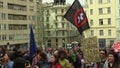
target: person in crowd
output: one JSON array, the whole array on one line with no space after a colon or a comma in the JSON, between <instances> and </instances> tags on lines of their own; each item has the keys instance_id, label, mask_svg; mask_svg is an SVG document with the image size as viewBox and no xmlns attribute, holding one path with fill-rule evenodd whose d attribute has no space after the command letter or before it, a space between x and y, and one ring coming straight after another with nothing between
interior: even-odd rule
<instances>
[{"instance_id":1,"label":"person in crowd","mask_svg":"<svg viewBox=\"0 0 120 68\"><path fill-rule=\"evenodd\" d=\"M4 66L5 67L8 60L8 56L4 48L2 47L0 47L0 67Z\"/></svg>"},{"instance_id":2,"label":"person in crowd","mask_svg":"<svg viewBox=\"0 0 120 68\"><path fill-rule=\"evenodd\" d=\"M84 66L84 60L83 55L81 50L80 49L76 51L76 62L74 63L75 67L76 68L82 67L81 66L81 60L83 64L83 68Z\"/></svg>"},{"instance_id":3,"label":"person in crowd","mask_svg":"<svg viewBox=\"0 0 120 68\"><path fill-rule=\"evenodd\" d=\"M13 68L14 61L15 59L15 55L14 57L13 53L9 53L11 54L8 54L9 59L6 65L6 68Z\"/></svg>"},{"instance_id":4,"label":"person in crowd","mask_svg":"<svg viewBox=\"0 0 120 68\"><path fill-rule=\"evenodd\" d=\"M50 61L50 68L62 68L58 60L58 56L54 55L52 55Z\"/></svg>"},{"instance_id":5,"label":"person in crowd","mask_svg":"<svg viewBox=\"0 0 120 68\"><path fill-rule=\"evenodd\" d=\"M120 62L118 58L118 55L114 52L109 52L108 55L108 68L120 68Z\"/></svg>"},{"instance_id":6,"label":"person in crowd","mask_svg":"<svg viewBox=\"0 0 120 68\"><path fill-rule=\"evenodd\" d=\"M32 59L32 63L31 68L35 68L37 63L39 62L40 58L40 54L38 54L42 51L41 50L37 50L35 54Z\"/></svg>"},{"instance_id":7,"label":"person in crowd","mask_svg":"<svg viewBox=\"0 0 120 68\"><path fill-rule=\"evenodd\" d=\"M106 49L100 49L100 55L101 61L100 62L96 62L96 65L95 63L94 68L108 68L108 62L107 57L107 53Z\"/></svg>"},{"instance_id":8,"label":"person in crowd","mask_svg":"<svg viewBox=\"0 0 120 68\"><path fill-rule=\"evenodd\" d=\"M25 68L25 59L24 59L20 57L19 57L17 58L16 58L15 62L14 60L13 68Z\"/></svg>"},{"instance_id":9,"label":"person in crowd","mask_svg":"<svg viewBox=\"0 0 120 68\"><path fill-rule=\"evenodd\" d=\"M49 48L47 54L47 58L48 62L49 62L52 55L52 53L53 49L51 48Z\"/></svg>"},{"instance_id":10,"label":"person in crowd","mask_svg":"<svg viewBox=\"0 0 120 68\"><path fill-rule=\"evenodd\" d=\"M71 50L67 49L66 53L67 55L67 59L69 62L72 68L73 67L74 68L74 61L72 57L73 53L73 50Z\"/></svg>"},{"instance_id":11,"label":"person in crowd","mask_svg":"<svg viewBox=\"0 0 120 68\"><path fill-rule=\"evenodd\" d=\"M57 50L56 50L52 53L56 56L58 56L59 51Z\"/></svg>"},{"instance_id":12,"label":"person in crowd","mask_svg":"<svg viewBox=\"0 0 120 68\"><path fill-rule=\"evenodd\" d=\"M69 62L66 58L66 52L64 50L60 50L59 53L59 62L62 67L63 68L71 68L71 66Z\"/></svg>"},{"instance_id":13,"label":"person in crowd","mask_svg":"<svg viewBox=\"0 0 120 68\"><path fill-rule=\"evenodd\" d=\"M35 65L39 68L50 68L50 64L48 63L47 56L44 52L40 52L39 55L40 58L37 64Z\"/></svg>"}]
</instances>

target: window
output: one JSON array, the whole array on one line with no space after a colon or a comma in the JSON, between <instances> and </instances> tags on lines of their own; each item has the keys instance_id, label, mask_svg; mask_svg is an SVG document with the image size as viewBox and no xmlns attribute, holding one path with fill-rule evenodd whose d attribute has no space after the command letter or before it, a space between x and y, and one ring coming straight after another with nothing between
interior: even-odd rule
<instances>
[{"instance_id":1,"label":"window","mask_svg":"<svg viewBox=\"0 0 120 68\"><path fill-rule=\"evenodd\" d=\"M50 36L50 31L47 31L47 36Z\"/></svg>"},{"instance_id":2,"label":"window","mask_svg":"<svg viewBox=\"0 0 120 68\"><path fill-rule=\"evenodd\" d=\"M47 15L49 15L49 10L47 10Z\"/></svg>"},{"instance_id":3,"label":"window","mask_svg":"<svg viewBox=\"0 0 120 68\"><path fill-rule=\"evenodd\" d=\"M101 36L105 35L103 34L103 30L100 30L99 33L100 37Z\"/></svg>"},{"instance_id":4,"label":"window","mask_svg":"<svg viewBox=\"0 0 120 68\"><path fill-rule=\"evenodd\" d=\"M62 23L62 28L65 28L65 23Z\"/></svg>"},{"instance_id":5,"label":"window","mask_svg":"<svg viewBox=\"0 0 120 68\"><path fill-rule=\"evenodd\" d=\"M103 19L99 19L99 25L103 25Z\"/></svg>"},{"instance_id":6,"label":"window","mask_svg":"<svg viewBox=\"0 0 120 68\"><path fill-rule=\"evenodd\" d=\"M29 20L35 20L35 16L31 15L29 15Z\"/></svg>"},{"instance_id":7,"label":"window","mask_svg":"<svg viewBox=\"0 0 120 68\"><path fill-rule=\"evenodd\" d=\"M108 25L111 25L111 18L108 18Z\"/></svg>"},{"instance_id":8,"label":"window","mask_svg":"<svg viewBox=\"0 0 120 68\"><path fill-rule=\"evenodd\" d=\"M6 35L2 35L2 40L6 40Z\"/></svg>"},{"instance_id":9,"label":"window","mask_svg":"<svg viewBox=\"0 0 120 68\"><path fill-rule=\"evenodd\" d=\"M56 38L56 42L58 42L58 38Z\"/></svg>"},{"instance_id":10,"label":"window","mask_svg":"<svg viewBox=\"0 0 120 68\"><path fill-rule=\"evenodd\" d=\"M57 9L55 9L55 14L57 14Z\"/></svg>"},{"instance_id":11,"label":"window","mask_svg":"<svg viewBox=\"0 0 120 68\"><path fill-rule=\"evenodd\" d=\"M29 10L32 11L34 11L34 6L29 6Z\"/></svg>"},{"instance_id":12,"label":"window","mask_svg":"<svg viewBox=\"0 0 120 68\"><path fill-rule=\"evenodd\" d=\"M114 40L110 40L110 47L114 44Z\"/></svg>"},{"instance_id":13,"label":"window","mask_svg":"<svg viewBox=\"0 0 120 68\"><path fill-rule=\"evenodd\" d=\"M65 34L65 31L62 31L62 36L66 35Z\"/></svg>"},{"instance_id":14,"label":"window","mask_svg":"<svg viewBox=\"0 0 120 68\"><path fill-rule=\"evenodd\" d=\"M102 4L102 0L98 0L98 3L101 4Z\"/></svg>"},{"instance_id":15,"label":"window","mask_svg":"<svg viewBox=\"0 0 120 68\"><path fill-rule=\"evenodd\" d=\"M9 30L26 30L27 28L27 24L8 24Z\"/></svg>"},{"instance_id":16,"label":"window","mask_svg":"<svg viewBox=\"0 0 120 68\"><path fill-rule=\"evenodd\" d=\"M64 9L61 9L61 13L64 13Z\"/></svg>"},{"instance_id":17,"label":"window","mask_svg":"<svg viewBox=\"0 0 120 68\"><path fill-rule=\"evenodd\" d=\"M93 15L93 9L90 9L90 15Z\"/></svg>"},{"instance_id":18,"label":"window","mask_svg":"<svg viewBox=\"0 0 120 68\"><path fill-rule=\"evenodd\" d=\"M106 39L98 39L99 45L100 48L104 48L106 45Z\"/></svg>"},{"instance_id":19,"label":"window","mask_svg":"<svg viewBox=\"0 0 120 68\"><path fill-rule=\"evenodd\" d=\"M26 11L27 9L28 8L24 5L21 5L8 3L8 9L17 10Z\"/></svg>"},{"instance_id":20,"label":"window","mask_svg":"<svg viewBox=\"0 0 120 68\"><path fill-rule=\"evenodd\" d=\"M111 8L109 6L107 9L107 13L110 14L111 12Z\"/></svg>"},{"instance_id":21,"label":"window","mask_svg":"<svg viewBox=\"0 0 120 68\"><path fill-rule=\"evenodd\" d=\"M64 18L65 17L61 16L61 20L64 20Z\"/></svg>"},{"instance_id":22,"label":"window","mask_svg":"<svg viewBox=\"0 0 120 68\"><path fill-rule=\"evenodd\" d=\"M49 23L47 23L46 26L47 29L51 28L50 27Z\"/></svg>"},{"instance_id":23,"label":"window","mask_svg":"<svg viewBox=\"0 0 120 68\"><path fill-rule=\"evenodd\" d=\"M3 2L0 2L0 8L3 8Z\"/></svg>"},{"instance_id":24,"label":"window","mask_svg":"<svg viewBox=\"0 0 120 68\"><path fill-rule=\"evenodd\" d=\"M8 14L8 19L11 20L27 20L27 16L25 15L18 15L12 14Z\"/></svg>"},{"instance_id":25,"label":"window","mask_svg":"<svg viewBox=\"0 0 120 68\"><path fill-rule=\"evenodd\" d=\"M99 14L103 14L103 9L101 8L99 8Z\"/></svg>"},{"instance_id":26,"label":"window","mask_svg":"<svg viewBox=\"0 0 120 68\"><path fill-rule=\"evenodd\" d=\"M93 19L90 20L90 24L92 27L93 23Z\"/></svg>"},{"instance_id":27,"label":"window","mask_svg":"<svg viewBox=\"0 0 120 68\"><path fill-rule=\"evenodd\" d=\"M90 4L93 4L93 0L90 0Z\"/></svg>"},{"instance_id":28,"label":"window","mask_svg":"<svg viewBox=\"0 0 120 68\"><path fill-rule=\"evenodd\" d=\"M55 22L55 27L58 28L58 24L56 23Z\"/></svg>"},{"instance_id":29,"label":"window","mask_svg":"<svg viewBox=\"0 0 120 68\"><path fill-rule=\"evenodd\" d=\"M55 18L57 20L58 20L56 15Z\"/></svg>"},{"instance_id":30,"label":"window","mask_svg":"<svg viewBox=\"0 0 120 68\"><path fill-rule=\"evenodd\" d=\"M91 36L95 35L94 34L94 30L91 30Z\"/></svg>"},{"instance_id":31,"label":"window","mask_svg":"<svg viewBox=\"0 0 120 68\"><path fill-rule=\"evenodd\" d=\"M51 40L48 40L47 43L47 47L51 47Z\"/></svg>"},{"instance_id":32,"label":"window","mask_svg":"<svg viewBox=\"0 0 120 68\"><path fill-rule=\"evenodd\" d=\"M6 24L0 24L0 30L5 30L6 28Z\"/></svg>"},{"instance_id":33,"label":"window","mask_svg":"<svg viewBox=\"0 0 120 68\"><path fill-rule=\"evenodd\" d=\"M108 30L108 36L111 36L111 30Z\"/></svg>"},{"instance_id":34,"label":"window","mask_svg":"<svg viewBox=\"0 0 120 68\"><path fill-rule=\"evenodd\" d=\"M49 22L49 17L46 17L46 22Z\"/></svg>"},{"instance_id":35,"label":"window","mask_svg":"<svg viewBox=\"0 0 120 68\"><path fill-rule=\"evenodd\" d=\"M9 35L9 40L14 40L14 35Z\"/></svg>"},{"instance_id":36,"label":"window","mask_svg":"<svg viewBox=\"0 0 120 68\"><path fill-rule=\"evenodd\" d=\"M58 36L58 31L56 31L56 36Z\"/></svg>"}]
</instances>

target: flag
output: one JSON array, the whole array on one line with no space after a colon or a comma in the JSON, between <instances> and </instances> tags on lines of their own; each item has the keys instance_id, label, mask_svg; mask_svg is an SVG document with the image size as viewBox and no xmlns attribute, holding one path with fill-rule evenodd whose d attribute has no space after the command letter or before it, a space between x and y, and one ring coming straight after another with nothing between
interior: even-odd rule
<instances>
[{"instance_id":1,"label":"flag","mask_svg":"<svg viewBox=\"0 0 120 68\"><path fill-rule=\"evenodd\" d=\"M67 20L71 22L74 26L76 26L80 34L82 34L83 31L90 28L88 22L86 15L79 1L77 0L75 0L71 7L70 7L64 16Z\"/></svg>"},{"instance_id":2,"label":"flag","mask_svg":"<svg viewBox=\"0 0 120 68\"><path fill-rule=\"evenodd\" d=\"M30 57L32 57L36 51L37 48L36 47L35 38L34 40L34 35L32 27L32 25L30 25Z\"/></svg>"}]
</instances>

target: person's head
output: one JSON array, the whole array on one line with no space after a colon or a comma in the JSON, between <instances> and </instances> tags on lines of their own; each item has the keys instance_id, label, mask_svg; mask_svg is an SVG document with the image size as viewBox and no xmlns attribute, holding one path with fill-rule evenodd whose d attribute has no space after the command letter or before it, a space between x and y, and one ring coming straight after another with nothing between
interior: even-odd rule
<instances>
[{"instance_id":1,"label":"person's head","mask_svg":"<svg viewBox=\"0 0 120 68\"><path fill-rule=\"evenodd\" d=\"M50 62L55 63L59 62L58 61L58 56L52 55L50 59Z\"/></svg>"},{"instance_id":2,"label":"person's head","mask_svg":"<svg viewBox=\"0 0 120 68\"><path fill-rule=\"evenodd\" d=\"M118 55L114 52L109 52L108 55L108 62L113 63L119 61L118 59Z\"/></svg>"},{"instance_id":3,"label":"person's head","mask_svg":"<svg viewBox=\"0 0 120 68\"><path fill-rule=\"evenodd\" d=\"M40 52L39 54L41 62L42 61L47 61L47 56L44 52Z\"/></svg>"},{"instance_id":4,"label":"person's head","mask_svg":"<svg viewBox=\"0 0 120 68\"><path fill-rule=\"evenodd\" d=\"M106 49L100 49L100 55L101 59L105 59L107 57L107 53Z\"/></svg>"},{"instance_id":5,"label":"person's head","mask_svg":"<svg viewBox=\"0 0 120 68\"><path fill-rule=\"evenodd\" d=\"M55 50L53 54L56 56L58 56L59 51L57 50Z\"/></svg>"},{"instance_id":6,"label":"person's head","mask_svg":"<svg viewBox=\"0 0 120 68\"><path fill-rule=\"evenodd\" d=\"M14 61L13 68L25 68L25 60L23 58L19 57Z\"/></svg>"},{"instance_id":7,"label":"person's head","mask_svg":"<svg viewBox=\"0 0 120 68\"><path fill-rule=\"evenodd\" d=\"M59 53L59 57L61 60L65 59L66 55L66 52L64 50L60 50Z\"/></svg>"}]
</instances>

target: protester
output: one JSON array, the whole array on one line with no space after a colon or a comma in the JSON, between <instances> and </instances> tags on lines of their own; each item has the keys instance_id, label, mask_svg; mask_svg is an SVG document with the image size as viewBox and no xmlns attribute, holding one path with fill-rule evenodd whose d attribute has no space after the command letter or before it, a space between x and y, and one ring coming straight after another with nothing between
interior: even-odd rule
<instances>
[{"instance_id":1,"label":"protester","mask_svg":"<svg viewBox=\"0 0 120 68\"><path fill-rule=\"evenodd\" d=\"M3 66L5 67L8 60L8 56L4 48L0 47L0 67L4 67Z\"/></svg>"},{"instance_id":2,"label":"protester","mask_svg":"<svg viewBox=\"0 0 120 68\"><path fill-rule=\"evenodd\" d=\"M52 50L53 52L52 48L49 48L47 54L47 58L48 62L49 62L52 55Z\"/></svg>"},{"instance_id":3,"label":"protester","mask_svg":"<svg viewBox=\"0 0 120 68\"><path fill-rule=\"evenodd\" d=\"M109 52L108 55L108 68L120 68L120 62L118 58L118 55L114 52Z\"/></svg>"},{"instance_id":4,"label":"protester","mask_svg":"<svg viewBox=\"0 0 120 68\"><path fill-rule=\"evenodd\" d=\"M15 55L14 57L13 53L9 53L8 58L9 56L9 59L6 65L6 68L13 68L14 61L15 59Z\"/></svg>"},{"instance_id":5,"label":"protester","mask_svg":"<svg viewBox=\"0 0 120 68\"><path fill-rule=\"evenodd\" d=\"M50 68L50 66L47 59L47 55L43 52L40 52L39 55L40 58L37 64L35 65L39 67L37 68Z\"/></svg>"},{"instance_id":6,"label":"protester","mask_svg":"<svg viewBox=\"0 0 120 68\"><path fill-rule=\"evenodd\" d=\"M72 57L73 53L73 50L68 50L66 51L67 55L67 59L69 62L72 68L74 68L74 61Z\"/></svg>"},{"instance_id":7,"label":"protester","mask_svg":"<svg viewBox=\"0 0 120 68\"><path fill-rule=\"evenodd\" d=\"M31 58L32 59L32 65L31 66L32 68L35 68L36 67L36 65L39 61L40 60L40 54L39 54L42 51L38 50L36 51L35 55ZM33 59L32 58L33 58Z\"/></svg>"},{"instance_id":8,"label":"protester","mask_svg":"<svg viewBox=\"0 0 120 68\"><path fill-rule=\"evenodd\" d=\"M25 59L24 59L20 57L19 57L17 58L16 58L15 62L14 60L13 68L25 68Z\"/></svg>"},{"instance_id":9,"label":"protester","mask_svg":"<svg viewBox=\"0 0 120 68\"><path fill-rule=\"evenodd\" d=\"M50 61L50 68L62 68L58 60L58 56L52 55Z\"/></svg>"},{"instance_id":10,"label":"protester","mask_svg":"<svg viewBox=\"0 0 120 68\"><path fill-rule=\"evenodd\" d=\"M108 62L107 57L107 53L106 49L100 49L100 55L101 61L100 62L96 62L96 65L95 63L94 68L108 68Z\"/></svg>"},{"instance_id":11,"label":"protester","mask_svg":"<svg viewBox=\"0 0 120 68\"><path fill-rule=\"evenodd\" d=\"M62 67L63 68L71 68L69 61L66 59L66 52L64 50L60 50L62 51L59 51L59 62Z\"/></svg>"}]
</instances>

